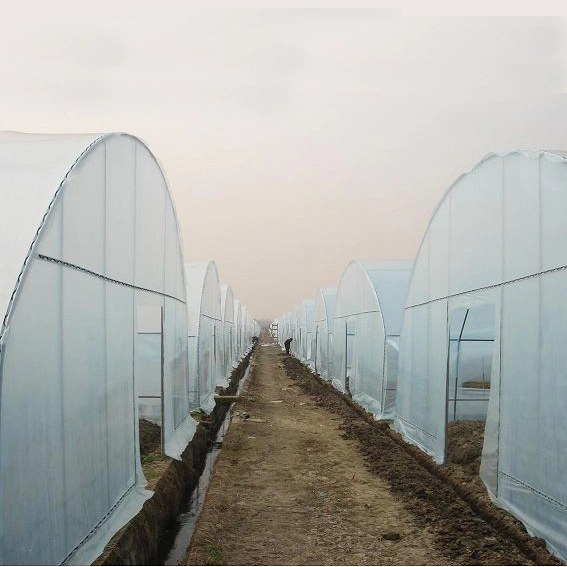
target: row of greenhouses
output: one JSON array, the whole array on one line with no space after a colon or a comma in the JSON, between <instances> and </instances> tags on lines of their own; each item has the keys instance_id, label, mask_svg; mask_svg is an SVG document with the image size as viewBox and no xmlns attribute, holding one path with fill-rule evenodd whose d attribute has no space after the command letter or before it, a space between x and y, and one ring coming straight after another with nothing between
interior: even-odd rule
<instances>
[{"instance_id":1,"label":"row of greenhouses","mask_svg":"<svg viewBox=\"0 0 567 567\"><path fill-rule=\"evenodd\" d=\"M393 428L441 464L446 463L448 422L459 420L485 420L484 441L480 474L492 501L521 520L531 534L544 538L549 549L565 562L567 558L567 484L563 478L567 463L567 294L567 223L567 153L555 151L519 151L503 154L490 154L454 182L435 211L413 262L352 262L345 270L337 288L320 288L313 299L303 300L276 321L279 343L293 337L292 353L341 392L346 393L378 419L391 419Z\"/></svg>"},{"instance_id":2,"label":"row of greenhouses","mask_svg":"<svg viewBox=\"0 0 567 567\"><path fill-rule=\"evenodd\" d=\"M0 135L0 313L0 406L0 563L5 564L87 564L93 561L113 534L141 509L143 502L150 497L140 463L139 418L145 418L161 425L164 453L178 460L195 432L196 423L191 416L192 410L212 411L216 386L225 386L232 369L250 348L259 327L229 287L220 284L215 262L185 263L175 210L163 172L148 148L137 138L124 134L92 135L31 135L4 133Z\"/></svg>"}]
</instances>

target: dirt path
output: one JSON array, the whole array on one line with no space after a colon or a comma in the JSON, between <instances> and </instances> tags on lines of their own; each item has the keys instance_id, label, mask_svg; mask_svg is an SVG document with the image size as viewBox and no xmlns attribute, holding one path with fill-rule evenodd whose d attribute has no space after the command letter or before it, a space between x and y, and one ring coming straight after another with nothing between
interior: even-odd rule
<instances>
[{"instance_id":1,"label":"dirt path","mask_svg":"<svg viewBox=\"0 0 567 567\"><path fill-rule=\"evenodd\" d=\"M253 356L249 379L243 395L252 399L234 405L234 416L211 482L206 502L186 557L186 564L333 565L443 564L462 565L555 565L559 563L545 550L542 540L530 538L513 518L501 518L504 513L490 504L470 507L446 475L447 469L424 461L424 456L388 430L387 424L366 419L329 385L318 380L295 358L283 355L277 345L262 345Z\"/></svg>"},{"instance_id":2,"label":"dirt path","mask_svg":"<svg viewBox=\"0 0 567 567\"><path fill-rule=\"evenodd\" d=\"M281 351L276 345L259 347L254 362L255 366L243 395L254 396L256 401L237 404L234 417L214 472L204 509L201 515L187 556L188 564L222 563L229 564L446 564L450 559L435 549L432 536L414 521L413 517L390 491L386 482L369 472L355 442L343 438L340 429L342 419L321 407L288 376L283 368ZM242 420L238 412L247 412L251 417Z\"/></svg>"}]
</instances>

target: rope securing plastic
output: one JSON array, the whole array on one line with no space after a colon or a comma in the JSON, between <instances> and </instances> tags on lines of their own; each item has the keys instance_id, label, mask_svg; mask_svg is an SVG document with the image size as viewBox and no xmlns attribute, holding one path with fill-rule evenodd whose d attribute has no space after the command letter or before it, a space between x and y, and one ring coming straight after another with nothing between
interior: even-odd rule
<instances>
[{"instance_id":1,"label":"rope securing plastic","mask_svg":"<svg viewBox=\"0 0 567 567\"><path fill-rule=\"evenodd\" d=\"M534 278L539 276L546 275L556 272L562 271L567 269L567 265L562 266L543 271L509 280L504 281L499 283L473 289L437 298L431 299L427 301L406 306L406 309L423 306L439 301L447 300L456 297L487 290L494 289L507 285Z\"/></svg>"},{"instance_id":2,"label":"rope securing plastic","mask_svg":"<svg viewBox=\"0 0 567 567\"><path fill-rule=\"evenodd\" d=\"M160 295L177 301L184 304L186 303L185 301L176 297L163 292L139 286L119 280L113 279L93 271L71 263L61 260L40 254L38 254L38 258L41 260L58 264L90 275L108 282L138 290Z\"/></svg>"}]
</instances>

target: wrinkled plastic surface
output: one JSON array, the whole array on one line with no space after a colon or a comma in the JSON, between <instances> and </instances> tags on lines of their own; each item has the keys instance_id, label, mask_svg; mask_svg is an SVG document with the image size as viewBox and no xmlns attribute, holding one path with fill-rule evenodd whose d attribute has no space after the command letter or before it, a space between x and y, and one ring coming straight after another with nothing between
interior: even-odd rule
<instances>
[{"instance_id":1,"label":"wrinkled plastic surface","mask_svg":"<svg viewBox=\"0 0 567 567\"><path fill-rule=\"evenodd\" d=\"M101 551L111 535L138 511L149 496L140 465L138 430L138 399L145 359L154 357L155 341L144 342L138 327L138 314L149 307L158 308L164 322L165 449L175 456L179 445L186 444L191 434L187 388L185 301L181 252L177 224L166 182L156 160L140 141L127 135L83 136L8 135L0 135L0 242L2 268L0 272L0 307L5 324L0 342L2 387L0 421L0 562L7 564L91 563Z\"/></svg>"},{"instance_id":2,"label":"wrinkled plastic surface","mask_svg":"<svg viewBox=\"0 0 567 567\"><path fill-rule=\"evenodd\" d=\"M455 332L465 312L475 310L479 318L463 331L463 339L468 331L471 345L464 341L460 353L463 372L480 380L490 358L490 398L488 402L481 475L493 500L519 518L531 533L542 537L560 558L567 560L567 485L564 478L567 465L567 350L564 346L567 329L565 310L567 283L567 249L562 244L567 238L567 162L560 152L516 152L504 155L489 155L452 185L433 216L418 253L410 287L403 330L395 428L441 463L445 458L446 421L473 411L470 400L455 411L448 397L456 393L451 385L456 367ZM457 379L457 396L465 382ZM486 406L486 399L474 403Z\"/></svg>"}]
</instances>

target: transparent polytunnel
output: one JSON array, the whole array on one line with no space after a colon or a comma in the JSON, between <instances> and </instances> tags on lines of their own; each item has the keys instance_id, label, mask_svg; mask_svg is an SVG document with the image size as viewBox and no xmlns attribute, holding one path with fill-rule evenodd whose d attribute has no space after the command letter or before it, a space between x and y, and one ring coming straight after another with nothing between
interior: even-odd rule
<instances>
[{"instance_id":1,"label":"transparent polytunnel","mask_svg":"<svg viewBox=\"0 0 567 567\"><path fill-rule=\"evenodd\" d=\"M285 332L282 336L282 346L284 346L285 341L288 338L292 338L295 334L293 311L290 311L286 313L284 320L285 322Z\"/></svg>"},{"instance_id":2,"label":"transparent polytunnel","mask_svg":"<svg viewBox=\"0 0 567 567\"><path fill-rule=\"evenodd\" d=\"M446 459L447 423L454 419L486 419L481 476L492 499L520 519L531 534L540 535L560 558L567 561L567 485L564 474L567 467L567 333L566 293L567 287L567 228L567 153L519 151L501 155L490 154L451 186L431 219L417 256L405 310L395 428L441 463Z\"/></svg>"},{"instance_id":3,"label":"transparent polytunnel","mask_svg":"<svg viewBox=\"0 0 567 567\"><path fill-rule=\"evenodd\" d=\"M241 311L240 312L241 316L239 322L239 330L241 347L240 356L244 356L247 350L248 343L247 330L247 326L248 314L247 309L245 305L241 303L240 306Z\"/></svg>"},{"instance_id":4,"label":"transparent polytunnel","mask_svg":"<svg viewBox=\"0 0 567 567\"><path fill-rule=\"evenodd\" d=\"M245 324L246 349L246 353L250 351L253 345L253 337L258 335L259 329L256 322L252 316L248 312Z\"/></svg>"},{"instance_id":5,"label":"transparent polytunnel","mask_svg":"<svg viewBox=\"0 0 567 567\"><path fill-rule=\"evenodd\" d=\"M303 300L294 307L295 325L292 336L294 340L291 345L293 353L303 362L308 362L311 358L311 340L312 332L314 300Z\"/></svg>"},{"instance_id":6,"label":"transparent polytunnel","mask_svg":"<svg viewBox=\"0 0 567 567\"><path fill-rule=\"evenodd\" d=\"M194 407L198 407L208 413L212 411L215 405L214 396L216 386L227 386L223 365L222 347L223 335L220 286L217 268L214 261L204 261L185 264L185 273L187 288L187 300L189 324L188 344L189 354L189 371L193 384L192 396Z\"/></svg>"},{"instance_id":7,"label":"transparent polytunnel","mask_svg":"<svg viewBox=\"0 0 567 567\"><path fill-rule=\"evenodd\" d=\"M243 343L242 334L242 327L241 323L242 315L242 307L239 299L234 299L234 338L233 336L234 344L234 349L235 361L237 362L241 359L242 355L242 347Z\"/></svg>"},{"instance_id":8,"label":"transparent polytunnel","mask_svg":"<svg viewBox=\"0 0 567 567\"><path fill-rule=\"evenodd\" d=\"M277 324L278 344L283 348L286 337L286 332L287 328L286 321L286 316L282 315L275 321Z\"/></svg>"},{"instance_id":9,"label":"transparent polytunnel","mask_svg":"<svg viewBox=\"0 0 567 567\"><path fill-rule=\"evenodd\" d=\"M333 330L333 385L342 392L349 391L356 402L380 419L389 419L393 417L395 403L398 368L399 344L403 318L403 310L407 293L412 264L408 261L363 262L352 261L344 270L337 290Z\"/></svg>"},{"instance_id":10,"label":"transparent polytunnel","mask_svg":"<svg viewBox=\"0 0 567 567\"><path fill-rule=\"evenodd\" d=\"M236 299L234 301L234 318L233 331L235 365L249 352L252 342L252 337L255 333L255 327L256 323L254 319L248 314L246 306L242 304L240 300Z\"/></svg>"},{"instance_id":11,"label":"transparent polytunnel","mask_svg":"<svg viewBox=\"0 0 567 567\"><path fill-rule=\"evenodd\" d=\"M241 305L241 322L242 352L242 356L246 355L250 350L252 346L252 338L255 333L255 326L256 324L253 318L248 312L247 308L243 305Z\"/></svg>"},{"instance_id":12,"label":"transparent polytunnel","mask_svg":"<svg viewBox=\"0 0 567 567\"><path fill-rule=\"evenodd\" d=\"M236 357L235 356L233 335L234 331L234 305L233 292L231 286L221 285L221 308L223 328L223 368L225 376L228 378L231 374Z\"/></svg>"},{"instance_id":13,"label":"transparent polytunnel","mask_svg":"<svg viewBox=\"0 0 567 567\"><path fill-rule=\"evenodd\" d=\"M289 333L289 338L294 339L290 346L290 352L295 356L301 360L301 348L300 325L298 319L300 316L300 304L297 304L292 307L291 315Z\"/></svg>"},{"instance_id":14,"label":"transparent polytunnel","mask_svg":"<svg viewBox=\"0 0 567 567\"><path fill-rule=\"evenodd\" d=\"M111 536L137 512L149 495L141 469L138 434L138 402L147 355L143 334L147 328L163 330L164 365L152 368L163 381L163 434L166 452L175 456L179 445L186 444L191 434L187 382L185 292L180 241L174 207L162 172L153 155L140 140L125 134L87 135L33 135L0 133L0 310L3 319L0 331L0 562L4 564L88 564L95 559Z\"/></svg>"},{"instance_id":15,"label":"transparent polytunnel","mask_svg":"<svg viewBox=\"0 0 567 567\"><path fill-rule=\"evenodd\" d=\"M292 310L288 312L286 316L287 326L287 331L286 338L284 338L284 343L287 338L291 338L293 339L296 335L296 327L295 310L293 307ZM290 352L293 352L293 343L292 341L291 346Z\"/></svg>"},{"instance_id":16,"label":"transparent polytunnel","mask_svg":"<svg viewBox=\"0 0 567 567\"><path fill-rule=\"evenodd\" d=\"M327 379L333 374L332 369L333 328L337 288L320 288L317 292L313 312L311 359L311 366L322 378Z\"/></svg>"},{"instance_id":17,"label":"transparent polytunnel","mask_svg":"<svg viewBox=\"0 0 567 567\"><path fill-rule=\"evenodd\" d=\"M277 326L278 338L278 343L283 350L284 347L284 343L288 336L288 329L289 313L286 313L276 320L278 327Z\"/></svg>"}]
</instances>

